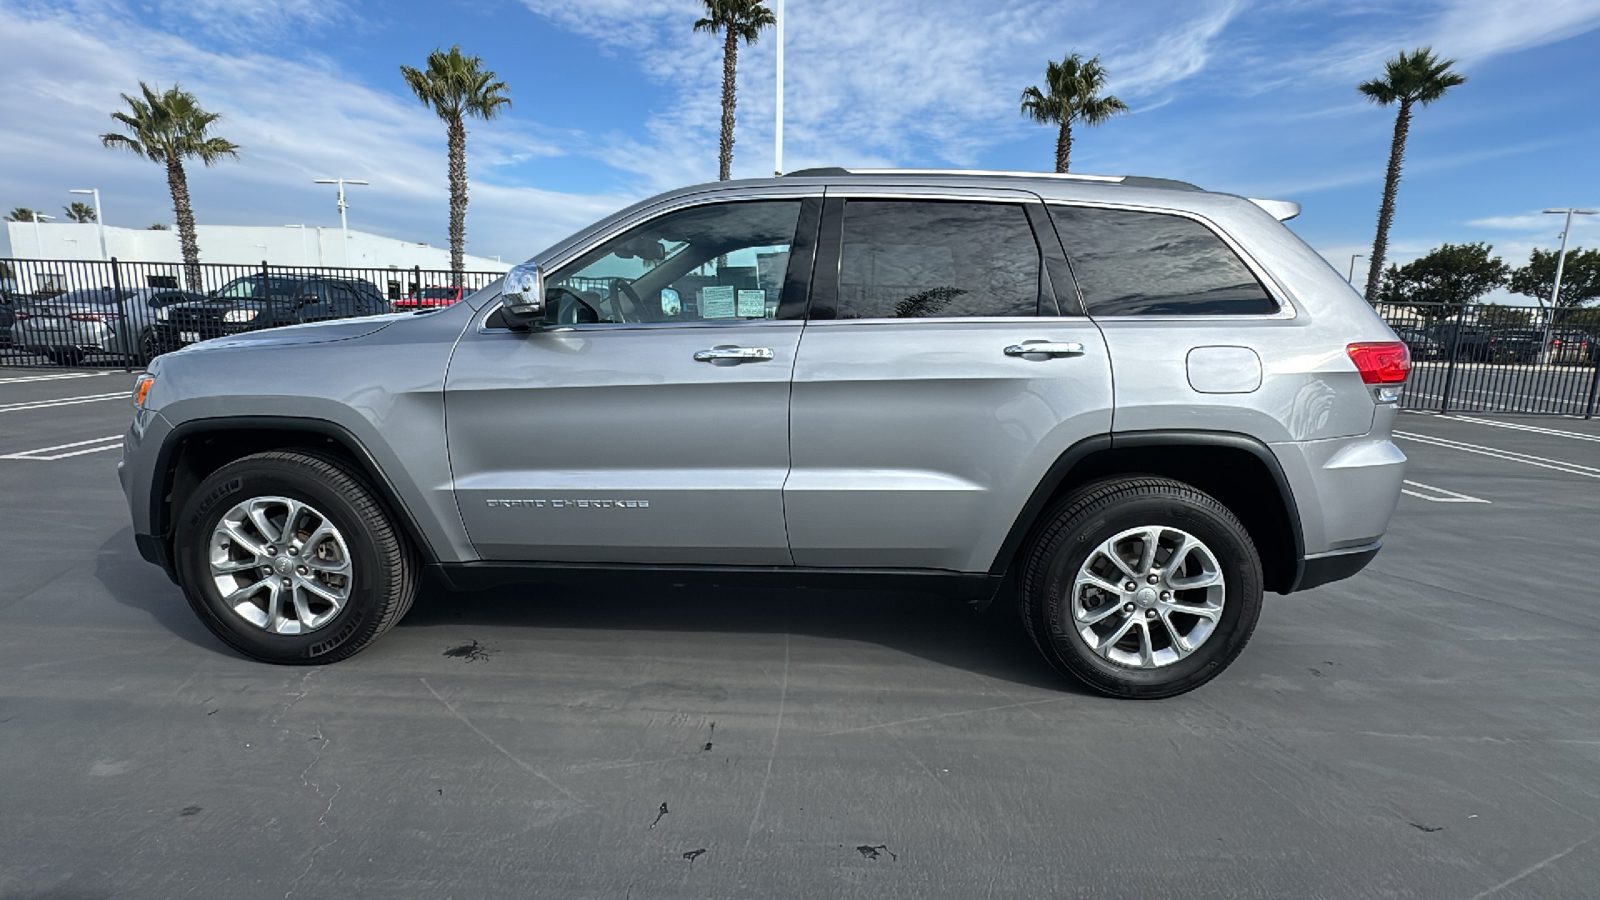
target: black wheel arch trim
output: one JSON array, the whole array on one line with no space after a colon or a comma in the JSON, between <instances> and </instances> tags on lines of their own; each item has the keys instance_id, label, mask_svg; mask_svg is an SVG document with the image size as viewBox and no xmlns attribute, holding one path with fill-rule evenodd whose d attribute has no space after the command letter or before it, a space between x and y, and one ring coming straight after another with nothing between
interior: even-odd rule
<instances>
[{"instance_id":1,"label":"black wheel arch trim","mask_svg":"<svg viewBox=\"0 0 1600 900\"><path fill-rule=\"evenodd\" d=\"M336 442L352 454L362 476L379 495L386 508L396 515L400 525L426 563L435 562L438 557L410 508L405 504L386 473L363 442L347 428L327 420L286 416L229 416L194 419L179 423L165 436L157 453L149 500L152 536L135 535L142 557L165 568L169 576L175 576L171 542L173 531L174 512L167 498L174 485L177 451L191 438L209 433L239 430L270 431L316 435Z\"/></svg>"},{"instance_id":2,"label":"black wheel arch trim","mask_svg":"<svg viewBox=\"0 0 1600 900\"><path fill-rule=\"evenodd\" d=\"M1004 575L1014 557L1046 506L1077 465L1091 454L1107 450L1164 446L1205 446L1241 450L1249 453L1260 461L1274 481L1288 518L1293 541L1294 570L1284 594L1301 589L1305 567L1305 550L1300 515L1293 491L1279 461L1265 442L1251 436L1234 432L1198 430L1148 430L1096 435L1079 441L1067 449L1047 471L1018 515L989 570L991 575Z\"/></svg>"}]
</instances>

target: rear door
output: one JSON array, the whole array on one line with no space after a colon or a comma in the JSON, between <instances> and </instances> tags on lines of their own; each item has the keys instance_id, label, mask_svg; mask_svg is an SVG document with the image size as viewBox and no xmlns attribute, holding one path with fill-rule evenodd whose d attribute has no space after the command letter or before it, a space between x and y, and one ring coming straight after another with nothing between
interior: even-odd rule
<instances>
[{"instance_id":1,"label":"rear door","mask_svg":"<svg viewBox=\"0 0 1600 900\"><path fill-rule=\"evenodd\" d=\"M1047 470L1073 442L1109 431L1112 405L1110 364L1100 332L1076 308L1063 253L1036 196L1026 192L829 188L810 317L798 352L791 409L792 470L784 492L794 562L804 566L926 568L973 572L988 571L1016 517Z\"/></svg>"},{"instance_id":2,"label":"rear door","mask_svg":"<svg viewBox=\"0 0 1600 900\"><path fill-rule=\"evenodd\" d=\"M619 229L568 261L557 260L546 276L550 327L529 333L508 330L489 306L461 338L446 381L446 419L457 498L470 539L485 559L733 565L789 565L791 560L784 523L782 488L789 466L788 429L789 383L800 335L820 201L793 197L689 202Z\"/></svg>"}]
</instances>

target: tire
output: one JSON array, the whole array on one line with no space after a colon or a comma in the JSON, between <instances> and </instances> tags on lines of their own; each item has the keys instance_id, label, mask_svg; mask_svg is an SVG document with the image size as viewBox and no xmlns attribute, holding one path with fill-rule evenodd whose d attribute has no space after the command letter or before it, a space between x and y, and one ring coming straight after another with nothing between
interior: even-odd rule
<instances>
[{"instance_id":1,"label":"tire","mask_svg":"<svg viewBox=\"0 0 1600 900\"><path fill-rule=\"evenodd\" d=\"M1216 677L1238 656L1254 631L1260 612L1264 580L1259 555L1247 531L1226 506L1184 483L1152 476L1131 476L1104 480L1085 485L1055 505L1042 520L1023 558L1021 585L1023 619L1029 635L1053 667L1108 695L1139 699L1158 699L1185 693ZM1110 541L1113 552L1144 551L1143 538L1126 536L1136 529L1158 529L1153 570L1143 570L1137 557L1126 570L1115 569L1105 552ZM1129 571L1140 580L1110 584L1120 592L1115 595L1083 579L1103 571L1128 579ZM1170 571L1162 571L1181 547L1183 534L1199 541L1200 547L1185 550L1175 581L1169 584ZM1214 576L1221 579L1210 587L1187 588ZM1108 641L1126 623L1131 623L1119 641ZM1100 646L1092 646L1082 631L1087 628ZM1192 645L1175 640L1175 633L1192 640ZM1206 614L1184 613L1184 609L1202 610Z\"/></svg>"},{"instance_id":2,"label":"tire","mask_svg":"<svg viewBox=\"0 0 1600 900\"><path fill-rule=\"evenodd\" d=\"M84 359L84 353L77 349L46 349L43 354L51 361L59 365L73 367L80 365Z\"/></svg>"},{"instance_id":3,"label":"tire","mask_svg":"<svg viewBox=\"0 0 1600 900\"><path fill-rule=\"evenodd\" d=\"M206 478L187 498L176 530L174 547L176 570L189 603L204 624L224 643L250 657L270 663L297 665L332 663L353 656L393 626L408 610L416 594L419 567L415 551L363 479L335 458L310 453L274 451L252 455L225 465ZM280 544L291 504L302 504L290 542L291 557ZM245 588L228 603L219 584ZM239 540L217 531L226 516ZM237 572L220 572L215 566L242 566ZM334 530L313 544L325 524ZM281 587L293 583L286 596L280 597ZM248 513L253 507L264 525Z\"/></svg>"},{"instance_id":4,"label":"tire","mask_svg":"<svg viewBox=\"0 0 1600 900\"><path fill-rule=\"evenodd\" d=\"M146 328L140 333L137 348L131 357L134 363L141 366L146 366L156 357L166 352L160 334L153 328Z\"/></svg>"}]
</instances>

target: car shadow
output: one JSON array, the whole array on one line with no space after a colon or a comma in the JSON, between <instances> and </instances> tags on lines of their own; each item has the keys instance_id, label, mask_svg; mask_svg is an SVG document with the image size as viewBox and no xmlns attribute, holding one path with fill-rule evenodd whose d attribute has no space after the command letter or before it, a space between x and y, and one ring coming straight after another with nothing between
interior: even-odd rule
<instances>
[{"instance_id":1,"label":"car shadow","mask_svg":"<svg viewBox=\"0 0 1600 900\"><path fill-rule=\"evenodd\" d=\"M727 637L729 645L748 634L799 634L832 640L875 643L937 663L1004 681L1054 691L1087 691L1050 668L1024 632L1012 604L999 602L982 614L957 601L907 592L706 587L581 588L562 584L525 584L478 592L450 591L425 578L414 606L398 628L458 623L497 629L570 629L681 632ZM181 592L159 569L140 558L129 526L116 533L97 549L95 577L115 601L145 613L173 634L198 647L235 658L244 658L212 635L190 609Z\"/></svg>"},{"instance_id":2,"label":"car shadow","mask_svg":"<svg viewBox=\"0 0 1600 900\"><path fill-rule=\"evenodd\" d=\"M236 658L244 658L212 635L190 609L180 588L169 580L160 568L144 561L138 553L130 526L117 532L97 549L95 576L109 595L121 604L144 612L173 634L201 648Z\"/></svg>"},{"instance_id":3,"label":"car shadow","mask_svg":"<svg viewBox=\"0 0 1600 900\"><path fill-rule=\"evenodd\" d=\"M727 637L730 646L749 634L796 634L832 640L874 643L946 666L959 668L1002 681L1054 691L1088 692L1074 681L1054 672L1026 635L1013 604L998 602L981 614L962 602L910 592L796 589L787 590L697 586L676 587L666 584L639 588L584 588L560 584L527 584L474 592L455 592L427 583L399 628L447 624L518 628L677 632Z\"/></svg>"}]
</instances>

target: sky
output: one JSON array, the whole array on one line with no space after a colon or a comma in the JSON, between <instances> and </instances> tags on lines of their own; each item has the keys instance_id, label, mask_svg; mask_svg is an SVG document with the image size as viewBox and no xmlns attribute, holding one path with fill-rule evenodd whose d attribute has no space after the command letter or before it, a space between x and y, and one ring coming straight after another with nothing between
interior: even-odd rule
<instances>
[{"instance_id":1,"label":"sky","mask_svg":"<svg viewBox=\"0 0 1600 900\"><path fill-rule=\"evenodd\" d=\"M1299 201L1305 212L1290 225L1342 272L1371 244L1395 114L1355 90L1399 50L1430 45L1470 79L1413 118L1389 259L1404 262L1443 242L1484 241L1515 266L1535 247L1556 247L1563 224L1543 207L1600 207L1600 0L786 0L785 167L824 165L1050 170L1055 132L1019 116L1019 92L1043 81L1045 63L1073 52L1099 56L1130 113L1075 136L1073 172L1174 177L1217 191ZM409 93L398 71L455 42L507 82L514 105L501 119L469 125L467 252L518 261L615 209L666 189L716 179L722 41L692 30L700 0L0 0L0 210L23 206L59 212L72 188L100 188L108 224L136 227L174 220L161 168L99 144L123 93L136 93L139 81L180 86L223 117L215 131L240 145L240 160L188 172L196 216L202 224L338 224L332 188L311 180L338 176L372 182L349 189L350 228L444 246L448 198L444 125ZM770 175L773 168L774 34L741 51L734 177ZM1573 244L1600 245L1600 215L1575 221Z\"/></svg>"}]
</instances>

